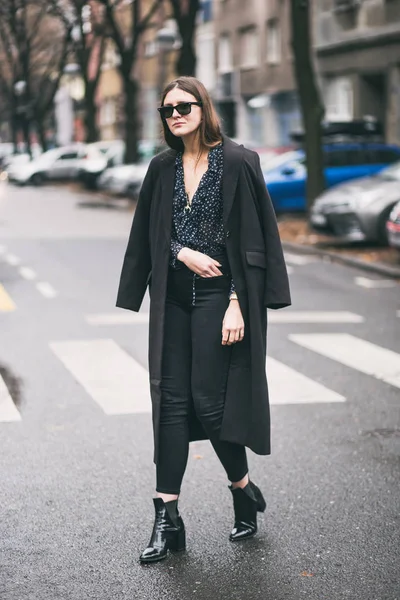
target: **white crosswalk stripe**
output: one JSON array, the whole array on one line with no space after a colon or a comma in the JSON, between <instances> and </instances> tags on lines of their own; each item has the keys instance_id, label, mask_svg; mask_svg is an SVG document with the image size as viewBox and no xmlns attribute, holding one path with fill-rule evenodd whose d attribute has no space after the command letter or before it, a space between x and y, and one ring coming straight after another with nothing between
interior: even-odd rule
<instances>
[{"instance_id":1,"label":"white crosswalk stripe","mask_svg":"<svg viewBox=\"0 0 400 600\"><path fill-rule=\"evenodd\" d=\"M21 416L12 399L7 387L4 382L2 377L0 374L0 422L13 422L21 420Z\"/></svg>"},{"instance_id":2,"label":"white crosswalk stripe","mask_svg":"<svg viewBox=\"0 0 400 600\"><path fill-rule=\"evenodd\" d=\"M289 335L289 339L301 346L334 360L344 365L357 370L365 374L370 375L391 385L400 388L400 354L367 341L358 338L352 335L339 333L327 334L293 334Z\"/></svg>"},{"instance_id":3,"label":"white crosswalk stripe","mask_svg":"<svg viewBox=\"0 0 400 600\"><path fill-rule=\"evenodd\" d=\"M144 324L149 322L149 313L136 313L129 311L120 311L113 313L103 313L86 315L85 318L88 324L95 326L121 325L138 324Z\"/></svg>"},{"instance_id":4,"label":"white crosswalk stripe","mask_svg":"<svg viewBox=\"0 0 400 600\"><path fill-rule=\"evenodd\" d=\"M284 253L285 261L293 265L300 265L300 266L309 264L317 261L317 257L313 255L300 255L294 254L287 252Z\"/></svg>"},{"instance_id":5,"label":"white crosswalk stripe","mask_svg":"<svg viewBox=\"0 0 400 600\"><path fill-rule=\"evenodd\" d=\"M292 324L297 323L362 323L365 319L360 315L351 312L343 311L294 311L290 310L279 312L272 310L268 311L268 319L269 323L283 324L288 323ZM111 313L102 313L86 315L85 319L87 323L93 326L127 325L146 324L149 320L149 313L136 313L128 311L120 311Z\"/></svg>"},{"instance_id":6,"label":"white crosswalk stripe","mask_svg":"<svg viewBox=\"0 0 400 600\"><path fill-rule=\"evenodd\" d=\"M363 277L356 277L354 281L355 281L356 285L367 288L371 289L372 288L389 288L394 287L398 284L394 280L388 279L374 279Z\"/></svg>"},{"instance_id":7,"label":"white crosswalk stripe","mask_svg":"<svg viewBox=\"0 0 400 600\"><path fill-rule=\"evenodd\" d=\"M294 311L289 309L281 312L269 311L268 318L269 323L275 323L279 324L290 323L359 323L364 322L364 318L357 314L345 311Z\"/></svg>"},{"instance_id":8,"label":"white crosswalk stripe","mask_svg":"<svg viewBox=\"0 0 400 600\"><path fill-rule=\"evenodd\" d=\"M124 350L112 339L90 339L57 341L50 342L51 349L68 371L106 415L119 415L151 412L151 407L148 371ZM317 334L291 334L287 338L296 344L391 385L400 388L400 354L349 334L335 333L319 333ZM269 356L266 365L271 406L346 402L346 398L326 385ZM19 421L21 417L2 379L0 377L0 421Z\"/></svg>"},{"instance_id":9,"label":"white crosswalk stripe","mask_svg":"<svg viewBox=\"0 0 400 600\"><path fill-rule=\"evenodd\" d=\"M321 403L344 402L346 398L315 381L305 376L297 371L270 357L267 356L266 367L268 382L270 405Z\"/></svg>"},{"instance_id":10,"label":"white crosswalk stripe","mask_svg":"<svg viewBox=\"0 0 400 600\"><path fill-rule=\"evenodd\" d=\"M62 341L50 343L51 349L87 392L106 414L112 415L150 412L149 376L147 370L131 357L112 339L98 339L96 340Z\"/></svg>"}]
</instances>

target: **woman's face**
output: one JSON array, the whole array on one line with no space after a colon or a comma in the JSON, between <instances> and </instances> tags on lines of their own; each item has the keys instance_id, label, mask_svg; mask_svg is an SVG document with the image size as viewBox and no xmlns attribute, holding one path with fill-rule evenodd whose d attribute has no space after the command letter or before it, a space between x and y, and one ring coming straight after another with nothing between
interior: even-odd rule
<instances>
[{"instance_id":1,"label":"woman's face","mask_svg":"<svg viewBox=\"0 0 400 600\"><path fill-rule=\"evenodd\" d=\"M193 133L197 130L202 119L202 107L192 105L190 114L186 115L180 115L175 108L172 116L166 119L166 122L172 134L178 137L183 137ZM178 88L175 88L166 95L163 105L168 105L175 106L180 103L189 102L197 102L197 99L193 95Z\"/></svg>"}]
</instances>

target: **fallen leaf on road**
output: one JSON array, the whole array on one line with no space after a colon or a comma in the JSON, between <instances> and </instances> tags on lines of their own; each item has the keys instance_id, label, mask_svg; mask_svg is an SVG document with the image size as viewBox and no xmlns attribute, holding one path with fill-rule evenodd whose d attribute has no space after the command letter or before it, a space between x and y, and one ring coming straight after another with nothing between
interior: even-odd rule
<instances>
[{"instance_id":1,"label":"fallen leaf on road","mask_svg":"<svg viewBox=\"0 0 400 600\"><path fill-rule=\"evenodd\" d=\"M299 575L302 576L306 577L310 577L314 576L313 574L305 571L304 571Z\"/></svg>"},{"instance_id":2,"label":"fallen leaf on road","mask_svg":"<svg viewBox=\"0 0 400 600\"><path fill-rule=\"evenodd\" d=\"M202 459L203 457L204 456L200 455L197 454L192 457L195 459Z\"/></svg>"}]
</instances>

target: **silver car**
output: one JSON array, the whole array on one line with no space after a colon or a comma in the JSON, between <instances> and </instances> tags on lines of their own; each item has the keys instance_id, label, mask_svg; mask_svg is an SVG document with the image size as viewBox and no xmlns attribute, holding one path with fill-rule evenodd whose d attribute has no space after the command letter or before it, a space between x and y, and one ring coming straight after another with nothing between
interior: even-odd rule
<instances>
[{"instance_id":1,"label":"silver car","mask_svg":"<svg viewBox=\"0 0 400 600\"><path fill-rule=\"evenodd\" d=\"M400 200L394 207L391 212L388 219L387 224L386 223L389 245L398 249L400 252Z\"/></svg>"},{"instance_id":2,"label":"silver car","mask_svg":"<svg viewBox=\"0 0 400 600\"><path fill-rule=\"evenodd\" d=\"M315 230L334 235L350 241L369 241L387 244L388 240L386 225L389 216L396 202L400 200L400 161L380 171L376 176L362 178L336 186L328 190L316 199L310 213L310 224Z\"/></svg>"},{"instance_id":3,"label":"silver car","mask_svg":"<svg viewBox=\"0 0 400 600\"><path fill-rule=\"evenodd\" d=\"M136 199L138 195L144 178L148 169L149 163L139 164L122 165L106 169L100 176L98 180L98 188L109 193L117 195L126 196L130 198Z\"/></svg>"},{"instance_id":4,"label":"silver car","mask_svg":"<svg viewBox=\"0 0 400 600\"><path fill-rule=\"evenodd\" d=\"M38 185L43 183L47 180L61 180L77 178L81 159L85 156L85 144L76 143L68 146L52 149L42 154L34 160L10 165L7 169L8 177L9 181L21 185L29 184Z\"/></svg>"}]
</instances>

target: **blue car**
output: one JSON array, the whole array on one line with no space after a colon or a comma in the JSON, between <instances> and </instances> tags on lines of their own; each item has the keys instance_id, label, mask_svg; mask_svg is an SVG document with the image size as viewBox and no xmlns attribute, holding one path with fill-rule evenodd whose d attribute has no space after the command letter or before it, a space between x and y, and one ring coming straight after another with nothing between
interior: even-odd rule
<instances>
[{"instance_id":1,"label":"blue car","mask_svg":"<svg viewBox=\"0 0 400 600\"><path fill-rule=\"evenodd\" d=\"M356 143L328 144L323 146L326 186L329 188L346 181L375 174L392 163L400 160L400 147L381 143ZM301 150L293 150L280 155L265 164L263 170L264 178L276 212L293 211L304 211L306 207L306 179L305 152Z\"/></svg>"}]
</instances>

